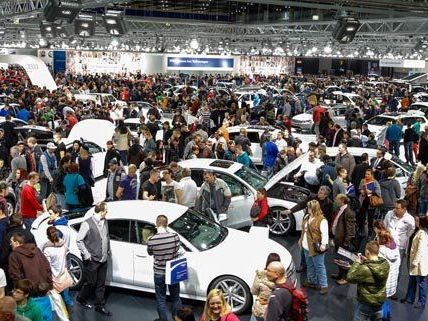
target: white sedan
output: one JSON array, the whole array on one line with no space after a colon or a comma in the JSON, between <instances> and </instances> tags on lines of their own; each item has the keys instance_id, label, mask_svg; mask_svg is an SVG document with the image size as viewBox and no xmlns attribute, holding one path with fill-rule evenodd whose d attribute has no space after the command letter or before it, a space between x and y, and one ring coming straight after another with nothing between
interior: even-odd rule
<instances>
[{"instance_id":1,"label":"white sedan","mask_svg":"<svg viewBox=\"0 0 428 321\"><path fill-rule=\"evenodd\" d=\"M300 230L303 216L303 211L299 211L289 216L282 216L281 212L294 206L299 202L309 196L310 192L307 189L289 184L282 181L285 175L280 175L281 171L269 180L258 172L241 164L227 160L209 159L191 159L179 162L179 166L183 168L191 168L191 178L196 182L198 187L201 187L203 180L203 172L206 170L212 171L215 176L223 180L228 186L232 194L230 207L226 213L218 213L218 221L222 221L222 224L234 228L241 228L253 225L250 216L250 211L256 196L257 189L264 187L267 191L270 212L273 222L269 228L271 233L277 235L285 235L295 230Z\"/></svg>"},{"instance_id":2,"label":"white sedan","mask_svg":"<svg viewBox=\"0 0 428 321\"><path fill-rule=\"evenodd\" d=\"M270 252L278 253L287 271L288 278L295 282L296 278L294 265L290 253L280 244L268 238L252 232L248 233L224 227L183 206L171 203L151 201L122 201L108 203L107 221L109 226L111 253L108 266L106 285L154 293L153 257L147 254L147 240L156 232L155 225L156 217L161 214L166 215L169 220L169 229L179 235L188 263L189 279L181 284L181 297L204 301L209 290L215 288L221 289L236 313L242 313L252 306L253 298L250 291L256 269L263 268ZM72 275L77 282L76 288L81 286L83 263L76 243L77 233L81 223L93 215L94 210L90 209L86 214L76 218L69 217L69 224L72 228L70 249L72 266L70 270ZM46 232L48 225L48 214L44 214L36 219L31 228L40 249L46 242Z\"/></svg>"}]
</instances>

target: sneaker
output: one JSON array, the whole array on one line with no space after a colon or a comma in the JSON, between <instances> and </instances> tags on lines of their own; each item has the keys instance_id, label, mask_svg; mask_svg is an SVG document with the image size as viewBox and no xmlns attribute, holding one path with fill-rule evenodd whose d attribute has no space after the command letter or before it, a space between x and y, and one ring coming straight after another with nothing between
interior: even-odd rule
<instances>
[{"instance_id":1,"label":"sneaker","mask_svg":"<svg viewBox=\"0 0 428 321\"><path fill-rule=\"evenodd\" d=\"M320 289L318 288L320 287L312 283L305 281L302 284L303 288L304 287L316 289Z\"/></svg>"},{"instance_id":2,"label":"sneaker","mask_svg":"<svg viewBox=\"0 0 428 321\"><path fill-rule=\"evenodd\" d=\"M90 309L92 309L92 305L87 302L87 301L83 299L78 296L77 295L76 300L77 302L85 308Z\"/></svg>"},{"instance_id":3,"label":"sneaker","mask_svg":"<svg viewBox=\"0 0 428 321\"><path fill-rule=\"evenodd\" d=\"M348 281L344 279L340 279L335 282L339 285L344 285L348 284Z\"/></svg>"},{"instance_id":4,"label":"sneaker","mask_svg":"<svg viewBox=\"0 0 428 321\"><path fill-rule=\"evenodd\" d=\"M328 293L328 287L321 287L320 292L319 290L320 294L324 295Z\"/></svg>"}]
</instances>

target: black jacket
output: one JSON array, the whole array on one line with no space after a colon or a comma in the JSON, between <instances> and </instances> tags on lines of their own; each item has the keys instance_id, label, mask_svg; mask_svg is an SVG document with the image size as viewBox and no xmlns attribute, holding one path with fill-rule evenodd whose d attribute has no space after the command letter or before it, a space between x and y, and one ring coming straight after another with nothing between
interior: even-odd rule
<instances>
[{"instance_id":1,"label":"black jacket","mask_svg":"<svg viewBox=\"0 0 428 321\"><path fill-rule=\"evenodd\" d=\"M119 152L114 148L107 150L104 163L104 167L103 172L105 177L107 177L108 173L108 165L110 161L111 160L115 158L117 160L118 164L120 164L121 158Z\"/></svg>"}]
</instances>

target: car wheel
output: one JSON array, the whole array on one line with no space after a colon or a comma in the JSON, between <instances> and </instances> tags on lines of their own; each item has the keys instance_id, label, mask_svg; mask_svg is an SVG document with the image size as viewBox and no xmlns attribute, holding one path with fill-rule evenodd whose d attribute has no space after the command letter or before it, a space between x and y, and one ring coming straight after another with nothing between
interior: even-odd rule
<instances>
[{"instance_id":1,"label":"car wheel","mask_svg":"<svg viewBox=\"0 0 428 321\"><path fill-rule=\"evenodd\" d=\"M215 289L221 290L224 294L226 300L231 307L233 312L237 314L242 314L250 308L252 304L252 296L250 290L248 286L244 281L234 276L225 275L227 276L222 276L214 280L209 288L210 290Z\"/></svg>"},{"instance_id":2,"label":"car wheel","mask_svg":"<svg viewBox=\"0 0 428 321\"><path fill-rule=\"evenodd\" d=\"M83 272L84 268L83 263L79 258L72 254L69 254L68 258L70 263L69 272L71 276L74 281L74 286L70 289L73 290L78 290L81 288L82 284L83 276Z\"/></svg>"},{"instance_id":3,"label":"car wheel","mask_svg":"<svg viewBox=\"0 0 428 321\"><path fill-rule=\"evenodd\" d=\"M15 204L12 199L7 199L7 205L8 215L11 216L14 212L15 208Z\"/></svg>"},{"instance_id":4,"label":"car wheel","mask_svg":"<svg viewBox=\"0 0 428 321\"><path fill-rule=\"evenodd\" d=\"M271 215L272 223L269 227L270 232L275 235L285 235L295 230L295 220L293 215L292 214L284 216L280 213L286 209L284 208L276 207L272 207L269 215Z\"/></svg>"}]
</instances>

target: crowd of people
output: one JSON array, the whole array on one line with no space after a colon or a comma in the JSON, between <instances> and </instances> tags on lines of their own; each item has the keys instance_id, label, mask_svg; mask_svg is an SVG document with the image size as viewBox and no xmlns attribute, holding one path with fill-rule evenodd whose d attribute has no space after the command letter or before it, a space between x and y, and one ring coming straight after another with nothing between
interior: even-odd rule
<instances>
[{"instance_id":1,"label":"crowd of people","mask_svg":"<svg viewBox=\"0 0 428 321\"><path fill-rule=\"evenodd\" d=\"M69 320L75 303L68 290L73 284L67 256L70 241L68 222L62 210L77 211L94 206L92 189L95 185L94 160L86 143L76 139L69 149L62 141L77 123L92 118L116 121L116 130L107 144L103 173L106 180L105 202L96 202L95 215L80 225L77 244L84 260L84 285L75 299L81 306L91 309L90 296L95 293L95 311L107 316L112 314L105 306L104 294L109 251L109 233L105 222L109 201L140 200L174 202L202 212L210 210L217 214L227 212L231 202L231 191L227 183L209 171L204 172L202 186L198 187L189 168L180 168L179 162L186 159L213 158L235 161L253 170L259 170L252 161L251 143L246 130L251 123L266 127L261 139L263 174L271 177L305 152L291 128L293 116L312 108L316 141L309 143L308 160L293 177L295 183L311 190L310 196L282 214L286 216L305 209L300 243L302 249L299 272L307 271L302 286L326 296L331 277L338 285L357 284L358 293L355 320L390 318L390 300L396 299L398 285L408 281L408 291L401 301L424 309L426 298L426 277L428 273L428 128L422 128L419 121L413 124L401 124L393 120L386 133L389 150L398 156L402 129L407 163L414 168L403 195L392 163L385 157L387 149L378 146L374 136L362 122L373 116L388 111L407 110L414 98L406 88L392 84L369 88L353 88L345 78L330 78L273 76L269 78L241 76L227 78L237 85L262 85L268 94L254 100L252 108L232 92L218 91L214 86L221 76L206 75L201 77L154 75L135 75L126 79L103 75L56 75L58 90L52 92L33 86L26 81L3 82L0 89L4 106L0 111L5 118L0 128L0 290L0 310L7 320L52 320L52 310L60 320ZM254 320L277 321L286 320L289 313L296 313L294 299L305 301L305 295L286 280L285 270L278 255L271 252L264 268L257 272L251 291L257 297L252 310ZM159 319L170 321L166 306L165 261L179 256L178 236L168 231L168 218L160 215L156 223L158 233L149 240L148 253L154 256L154 270ZM343 91L355 91L362 99L346 113L346 128L332 120L323 103L328 97L328 85L342 86ZM221 290L211 290L208 295L201 321L240 320L232 312ZM21 141L12 117L33 124L49 127L54 131L52 140L42 145L34 136ZM99 105L94 101L80 101L75 94L108 93L126 102L143 101L153 104L147 111L107 103ZM250 214L253 225L269 226L271 218L266 189L259 188ZM37 244L30 231L31 225L40 213L47 210L51 213L46 245ZM168 286L173 301L172 314L178 321L195 320L191 309L182 307L178 286ZM350 147L377 148L377 157L371 160L364 152L358 165L348 151ZM122 121L127 117L140 118L140 125L136 138ZM339 272L328 277L325 257L329 251ZM337 146L339 151L334 160L326 154L326 147ZM228 129L232 126L241 126L239 133L231 140ZM274 85L286 91L276 97L268 85ZM10 205L6 197L11 190L16 195L16 204ZM167 88L186 82L178 94ZM12 67L0 76L20 74ZM170 120L161 120L161 112L173 114ZM192 115L197 120L187 123L185 115ZM273 126L280 130L274 138L271 134ZM305 82L314 82L315 87L306 87ZM4 296L12 289L12 297ZM363 85L365 78L356 78Z\"/></svg>"}]
</instances>

